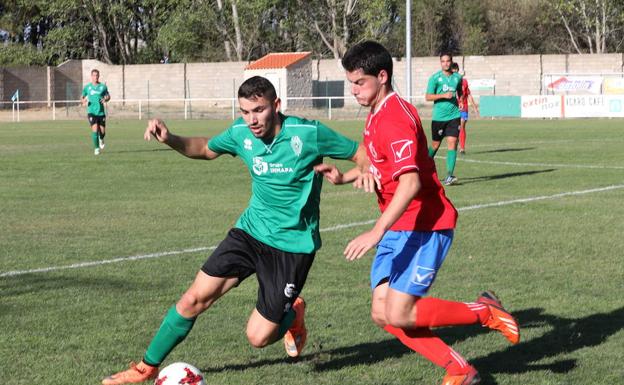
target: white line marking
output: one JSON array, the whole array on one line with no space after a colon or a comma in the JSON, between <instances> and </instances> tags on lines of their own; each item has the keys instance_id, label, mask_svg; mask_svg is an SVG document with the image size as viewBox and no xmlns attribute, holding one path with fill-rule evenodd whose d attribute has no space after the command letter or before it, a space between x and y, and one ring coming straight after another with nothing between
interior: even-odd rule
<instances>
[{"instance_id":1,"label":"white line marking","mask_svg":"<svg viewBox=\"0 0 624 385\"><path fill-rule=\"evenodd\" d=\"M5 272L0 274L0 278L5 277L10 277L34 273L40 273L77 268L95 266L130 261L156 258L203 251L214 250L216 246L191 248L175 251L171 251L124 257L120 257L106 260L94 261L80 263L69 265L26 270L11 271ZM466 211L492 207L504 206L519 203L527 203L542 200L555 199L565 197L622 189L624 188L624 184L620 185L614 185L598 188L577 191L567 192L551 195L539 196L503 201L474 205L458 208L458 211ZM320 232L331 232L343 229L371 224L376 222L376 218L371 220L342 224L320 229Z\"/></svg>"},{"instance_id":2,"label":"white line marking","mask_svg":"<svg viewBox=\"0 0 624 385\"><path fill-rule=\"evenodd\" d=\"M599 169L624 169L624 166L617 166L595 165L569 164L560 164L540 163L518 162L497 161L457 158L458 163L459 162L491 164L503 165L522 166L549 167L570 168L576 168ZM440 156L441 159L446 159L446 156Z\"/></svg>"}]
</instances>

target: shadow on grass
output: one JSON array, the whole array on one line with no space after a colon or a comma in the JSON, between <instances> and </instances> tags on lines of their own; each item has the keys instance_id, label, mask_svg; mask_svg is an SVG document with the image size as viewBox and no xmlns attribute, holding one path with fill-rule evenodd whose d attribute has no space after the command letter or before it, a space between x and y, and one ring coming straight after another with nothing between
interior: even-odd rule
<instances>
[{"instance_id":1,"label":"shadow on grass","mask_svg":"<svg viewBox=\"0 0 624 385\"><path fill-rule=\"evenodd\" d=\"M536 147L526 147L522 148L503 148L490 150L482 151L471 152L471 154L479 154L498 153L515 152L528 151L536 149Z\"/></svg>"},{"instance_id":2,"label":"shadow on grass","mask_svg":"<svg viewBox=\"0 0 624 385\"><path fill-rule=\"evenodd\" d=\"M472 360L471 364L478 369L483 379L482 385L494 385L498 384L492 375L498 373L519 374L537 371L550 371L558 373L566 373L577 367L577 359L561 359L549 364L541 364L536 362L589 347L597 346L605 342L608 337L624 329L624 306L607 313L600 313L577 319L561 317L544 313L544 309L538 307L514 312L522 328L541 327L547 326L552 328L541 336ZM394 339L370 343L365 343L328 350L306 355L290 362L306 362L311 364L317 372L340 370L351 366L376 364L390 358L397 358L413 352ZM439 328L437 332L444 341L452 345L465 339L491 331L480 327ZM204 373L219 372L225 370L241 371L267 365L283 364L285 359L265 359L249 363L201 368Z\"/></svg>"},{"instance_id":3,"label":"shadow on grass","mask_svg":"<svg viewBox=\"0 0 624 385\"><path fill-rule=\"evenodd\" d=\"M137 290L137 283L122 279L115 279L108 277L105 280L100 277L86 278L78 278L74 276L60 276L52 277L34 273L10 277L6 277L0 278L0 292L2 298L16 297L21 295L45 292L47 293L57 290L66 290L69 288L77 288L83 290L98 290L128 292Z\"/></svg>"},{"instance_id":4,"label":"shadow on grass","mask_svg":"<svg viewBox=\"0 0 624 385\"><path fill-rule=\"evenodd\" d=\"M488 181L504 179L516 177L527 176L556 171L556 169L550 168L552 169L537 170L531 171L517 172L500 174L483 176L478 177L464 178L460 178L458 183L455 185L461 185Z\"/></svg>"}]
</instances>

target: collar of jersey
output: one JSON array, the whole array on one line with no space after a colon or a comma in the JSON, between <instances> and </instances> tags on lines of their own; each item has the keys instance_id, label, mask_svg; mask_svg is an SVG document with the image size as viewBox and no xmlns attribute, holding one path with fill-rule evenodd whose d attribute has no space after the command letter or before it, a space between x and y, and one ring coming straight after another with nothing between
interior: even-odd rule
<instances>
[{"instance_id":1,"label":"collar of jersey","mask_svg":"<svg viewBox=\"0 0 624 385\"><path fill-rule=\"evenodd\" d=\"M372 115L373 116L377 114L390 97L394 96L396 93L397 92L393 91L387 95L379 104L380 105L376 106L375 110Z\"/></svg>"}]
</instances>

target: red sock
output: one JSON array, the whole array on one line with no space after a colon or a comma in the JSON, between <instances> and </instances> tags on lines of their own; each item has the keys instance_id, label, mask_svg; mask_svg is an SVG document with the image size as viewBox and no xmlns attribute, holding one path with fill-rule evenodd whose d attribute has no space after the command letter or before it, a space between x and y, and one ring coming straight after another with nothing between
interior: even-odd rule
<instances>
[{"instance_id":1,"label":"red sock","mask_svg":"<svg viewBox=\"0 0 624 385\"><path fill-rule=\"evenodd\" d=\"M465 150L466 136L466 130L464 129L460 129L459 138L460 143L459 148Z\"/></svg>"},{"instance_id":2,"label":"red sock","mask_svg":"<svg viewBox=\"0 0 624 385\"><path fill-rule=\"evenodd\" d=\"M402 329L387 325L383 329L395 336L405 345L412 350L418 353L436 365L443 368L451 375L458 375L467 373L471 368L464 358L447 345L429 329L425 328L411 329Z\"/></svg>"},{"instance_id":3,"label":"red sock","mask_svg":"<svg viewBox=\"0 0 624 385\"><path fill-rule=\"evenodd\" d=\"M416 303L416 321L415 326L419 328L424 327L428 328L446 326L475 324L480 321L482 325L489 315L489 310L487 306L479 303L467 303L450 301L434 298L420 298Z\"/></svg>"}]
</instances>

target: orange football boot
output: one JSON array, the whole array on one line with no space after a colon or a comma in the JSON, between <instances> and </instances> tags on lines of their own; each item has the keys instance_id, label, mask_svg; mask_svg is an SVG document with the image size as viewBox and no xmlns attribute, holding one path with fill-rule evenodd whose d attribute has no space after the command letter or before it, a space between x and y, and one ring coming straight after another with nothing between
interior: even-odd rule
<instances>
[{"instance_id":1,"label":"orange football boot","mask_svg":"<svg viewBox=\"0 0 624 385\"><path fill-rule=\"evenodd\" d=\"M458 375L446 375L443 380L442 385L475 385L480 383L481 379L479 374L474 367L470 367L470 371L466 374Z\"/></svg>"},{"instance_id":2,"label":"orange football boot","mask_svg":"<svg viewBox=\"0 0 624 385\"><path fill-rule=\"evenodd\" d=\"M512 344L516 344L520 341L519 326L516 320L509 312L505 310L501 302L493 291L486 291L481 294L477 300L477 302L488 306L491 314L490 316L483 325L501 332Z\"/></svg>"},{"instance_id":3,"label":"orange football boot","mask_svg":"<svg viewBox=\"0 0 624 385\"><path fill-rule=\"evenodd\" d=\"M130 363L130 368L102 379L102 385L116 385L132 383L138 383L155 379L158 374L158 367L148 365L141 361L138 365L133 362Z\"/></svg>"},{"instance_id":4,"label":"orange football boot","mask_svg":"<svg viewBox=\"0 0 624 385\"><path fill-rule=\"evenodd\" d=\"M298 357L303 349L307 339L307 330L305 326L304 316L306 307L305 302L302 297L298 297L293 304L293 310L296 312L295 319L290 327L284 336L284 344L286 352L290 357Z\"/></svg>"}]
</instances>

